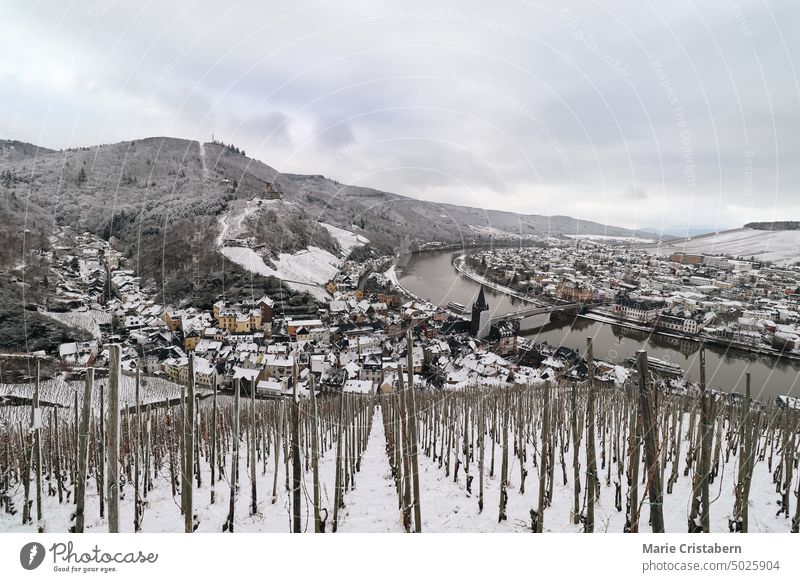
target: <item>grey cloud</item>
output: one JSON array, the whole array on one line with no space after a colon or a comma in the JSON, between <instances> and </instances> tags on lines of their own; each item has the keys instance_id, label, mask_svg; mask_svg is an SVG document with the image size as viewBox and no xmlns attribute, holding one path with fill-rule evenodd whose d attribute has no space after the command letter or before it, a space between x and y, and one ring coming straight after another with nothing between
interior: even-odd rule
<instances>
[{"instance_id":1,"label":"grey cloud","mask_svg":"<svg viewBox=\"0 0 800 582\"><path fill-rule=\"evenodd\" d=\"M770 212L796 212L795 192L800 170L792 158L800 145L797 66L800 44L788 26L798 17L793 0L762 4L754 0L709 4L680 0L664 6L613 0L600 6L583 2L564 13L560 2L489 4L477 0L440 2L433 11L428 3L358 2L315 3L290 1L140 5L112 0L8 6L0 27L0 47L8 57L0 74L0 103L9 114L0 129L12 137L55 148L166 134L206 140L212 133L285 172L328 173L343 182L355 182L444 202L468 202L508 210L572 215L625 226L685 226L687 221L734 226L767 213L756 201L770 200ZM618 204L625 197L641 203Z\"/></svg>"}]
</instances>

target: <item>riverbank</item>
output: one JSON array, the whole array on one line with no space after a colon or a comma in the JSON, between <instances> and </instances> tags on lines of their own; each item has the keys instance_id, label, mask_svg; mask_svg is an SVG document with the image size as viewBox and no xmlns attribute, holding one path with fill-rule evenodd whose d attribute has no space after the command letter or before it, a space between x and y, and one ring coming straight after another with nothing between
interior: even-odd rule
<instances>
[{"instance_id":1,"label":"riverbank","mask_svg":"<svg viewBox=\"0 0 800 582\"><path fill-rule=\"evenodd\" d=\"M712 344L725 348L753 354L800 362L800 354L792 354L769 348L752 346L729 341L706 334L691 335L665 331L619 318L612 314L590 308L587 312L580 314L579 316L603 323L607 323L645 332L650 334L677 339L691 341L698 344Z\"/></svg>"},{"instance_id":2,"label":"riverbank","mask_svg":"<svg viewBox=\"0 0 800 582\"><path fill-rule=\"evenodd\" d=\"M789 361L800 362L800 354L788 353L768 347L754 346L726 340L707 334L690 335L662 330L621 318L597 308L589 308L585 311L578 313L577 317L619 326L663 337L689 341L699 344L713 344L731 350L781 359ZM489 287L498 293L502 293L528 303L536 304L537 301L510 288L490 280L475 273L468 269L464 265L466 254L461 254L452 261L453 267L459 274L468 278L475 282Z\"/></svg>"},{"instance_id":3,"label":"riverbank","mask_svg":"<svg viewBox=\"0 0 800 582\"><path fill-rule=\"evenodd\" d=\"M585 313L581 316L548 320L546 316L529 318L520 322L519 337L535 342L568 347L580 352L585 349L587 337L593 337L595 358L624 366L625 359L644 347L650 356L675 363L685 370L685 378L694 382L700 379L699 337L688 338L651 333L651 329L637 324L598 314ZM783 358L706 343L706 380L709 387L723 391L743 393L746 375L750 374L752 394L757 398L772 399L781 395L799 396L800 390L800 362L791 358ZM401 286L416 296L436 305L447 305L451 300L469 306L480 291L480 283L460 274L452 265L452 260L463 252L422 253L403 264L401 259L402 271L398 267L397 274ZM499 314L524 309L527 304L492 288L486 287L486 296L491 308Z\"/></svg>"},{"instance_id":4,"label":"riverbank","mask_svg":"<svg viewBox=\"0 0 800 582\"><path fill-rule=\"evenodd\" d=\"M467 269L464 265L464 260L467 255L460 255L453 260L452 264L458 273L496 291L510 296L525 302L537 305L537 301L508 287L501 285Z\"/></svg>"}]
</instances>

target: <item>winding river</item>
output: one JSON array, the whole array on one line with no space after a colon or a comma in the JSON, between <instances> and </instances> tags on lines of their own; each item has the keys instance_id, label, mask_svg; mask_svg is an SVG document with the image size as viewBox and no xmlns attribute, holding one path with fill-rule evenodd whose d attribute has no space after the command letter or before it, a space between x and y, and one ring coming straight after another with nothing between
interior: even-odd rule
<instances>
[{"instance_id":1,"label":"winding river","mask_svg":"<svg viewBox=\"0 0 800 582\"><path fill-rule=\"evenodd\" d=\"M699 343L689 340L654 335L612 324L599 322L579 317L551 321L548 315L525 319L521 324L520 334L533 341L565 346L584 351L587 337L593 337L595 358L621 364L638 349L645 348L650 355L679 365L691 380L699 380ZM779 395L800 396L800 363L723 347L708 345L706 349L706 378L709 386L720 390L744 393L745 371L751 372L751 388L754 399L772 399ZM452 265L452 259L463 251L449 251L434 253L417 253L398 266L400 283L409 291L436 304L444 306L453 301L470 306L477 295L480 285L458 273ZM488 288L485 293L492 313L499 315L521 309L526 303Z\"/></svg>"}]
</instances>

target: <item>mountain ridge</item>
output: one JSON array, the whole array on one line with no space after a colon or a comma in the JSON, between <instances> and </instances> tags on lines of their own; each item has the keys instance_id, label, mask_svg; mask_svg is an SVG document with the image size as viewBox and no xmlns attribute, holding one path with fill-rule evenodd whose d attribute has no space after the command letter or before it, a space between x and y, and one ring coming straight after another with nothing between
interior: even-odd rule
<instances>
[{"instance_id":1,"label":"mountain ridge","mask_svg":"<svg viewBox=\"0 0 800 582\"><path fill-rule=\"evenodd\" d=\"M365 236L375 253L385 254L414 249L428 242L489 244L499 236L585 234L636 236L636 231L561 215L547 216L432 202L364 186L345 185L319 174L283 173L230 144L160 136L85 147L56 150L16 141L0 141L1 156L0 217L13 227L42 233L61 225L80 231L86 230L117 242L145 283L156 286L165 303L187 295L191 266L200 262L204 277L223 284L226 266L215 243L221 230L220 219L240 204L260 198L270 191L284 201L283 210L276 205L265 205L248 216L243 228L251 239L270 256L297 252L312 245L341 256L342 250L321 222Z\"/></svg>"}]
</instances>

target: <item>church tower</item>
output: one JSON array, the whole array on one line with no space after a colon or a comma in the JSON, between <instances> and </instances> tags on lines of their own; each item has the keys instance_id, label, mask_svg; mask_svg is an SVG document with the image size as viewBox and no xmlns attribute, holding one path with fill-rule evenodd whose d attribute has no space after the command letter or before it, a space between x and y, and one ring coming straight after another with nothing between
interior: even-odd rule
<instances>
[{"instance_id":1,"label":"church tower","mask_svg":"<svg viewBox=\"0 0 800 582\"><path fill-rule=\"evenodd\" d=\"M470 331L471 335L479 339L483 339L489 335L491 323L491 318L488 303L486 302L484 288L482 284L476 301L472 304Z\"/></svg>"}]
</instances>

